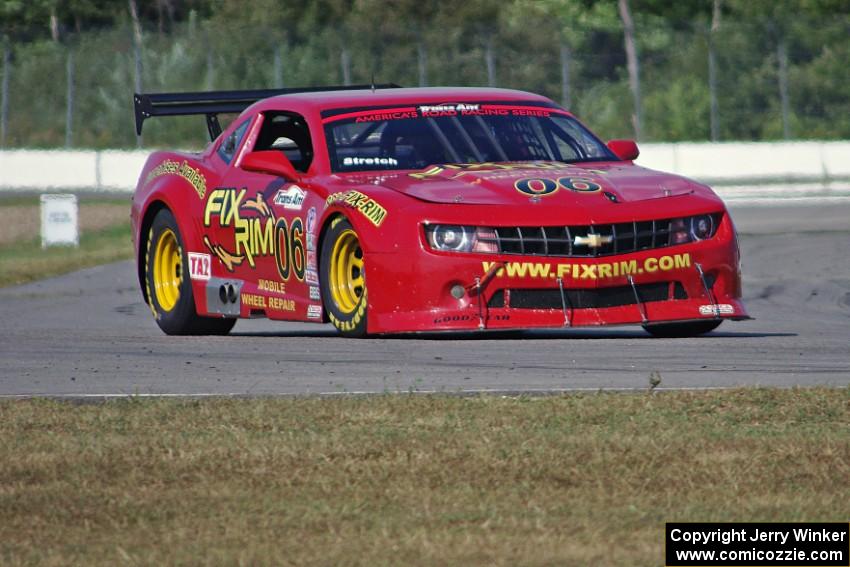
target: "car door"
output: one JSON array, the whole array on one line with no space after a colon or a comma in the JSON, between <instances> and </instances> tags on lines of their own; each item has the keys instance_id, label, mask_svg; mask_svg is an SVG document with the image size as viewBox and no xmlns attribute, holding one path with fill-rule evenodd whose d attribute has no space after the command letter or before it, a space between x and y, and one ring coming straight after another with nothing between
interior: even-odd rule
<instances>
[{"instance_id":1,"label":"car door","mask_svg":"<svg viewBox=\"0 0 850 567\"><path fill-rule=\"evenodd\" d=\"M299 169L306 171L312 158L312 148L309 135L299 131L307 126L299 116L285 113L271 112L258 116L233 158L231 166L225 173L215 195L210 196L208 208L217 211L222 237L228 244L215 252L220 258L223 254L231 264L228 268L242 283L240 298L243 315L264 315L273 319L302 320L315 317L315 308L308 308L312 296L318 296L307 281L307 241L305 233L308 211L305 207L307 192L297 183L275 175L247 170L239 166L243 157L253 151L281 151Z\"/></svg>"}]
</instances>

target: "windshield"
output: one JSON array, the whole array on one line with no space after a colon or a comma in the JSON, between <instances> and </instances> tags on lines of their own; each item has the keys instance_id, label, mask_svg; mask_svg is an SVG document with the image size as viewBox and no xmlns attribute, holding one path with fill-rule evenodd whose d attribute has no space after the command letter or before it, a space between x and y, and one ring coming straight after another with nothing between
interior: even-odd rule
<instances>
[{"instance_id":1,"label":"windshield","mask_svg":"<svg viewBox=\"0 0 850 567\"><path fill-rule=\"evenodd\" d=\"M577 162L618 160L604 144L564 110L534 102L513 103L470 103L434 104L387 108L367 108L338 110L323 115L332 171L337 172L376 170L422 169L430 165L450 163L475 163L544 160L548 161Z\"/></svg>"}]
</instances>

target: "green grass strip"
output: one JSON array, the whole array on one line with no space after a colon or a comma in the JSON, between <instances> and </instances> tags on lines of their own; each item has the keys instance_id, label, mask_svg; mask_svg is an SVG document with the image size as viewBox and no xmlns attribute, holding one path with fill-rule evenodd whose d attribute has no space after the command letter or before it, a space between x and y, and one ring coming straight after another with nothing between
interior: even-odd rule
<instances>
[{"instance_id":1,"label":"green grass strip","mask_svg":"<svg viewBox=\"0 0 850 567\"><path fill-rule=\"evenodd\" d=\"M0 286L18 284L58 275L80 269L129 258L133 256L129 222L101 230L81 233L79 247L57 246L42 249L40 239L0 246Z\"/></svg>"}]
</instances>

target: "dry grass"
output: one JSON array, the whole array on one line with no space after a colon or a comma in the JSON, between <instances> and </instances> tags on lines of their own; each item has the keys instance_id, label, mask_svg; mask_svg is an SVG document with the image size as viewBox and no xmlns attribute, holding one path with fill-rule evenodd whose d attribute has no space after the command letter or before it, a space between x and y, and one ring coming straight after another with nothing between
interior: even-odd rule
<instances>
[{"instance_id":1,"label":"dry grass","mask_svg":"<svg viewBox=\"0 0 850 567\"><path fill-rule=\"evenodd\" d=\"M129 203L127 197L111 198L81 198L79 206L80 247L75 249L68 247L53 247L43 250L40 245L40 217L38 197L30 196L0 198L0 286L26 282L104 263L132 257L129 222Z\"/></svg>"},{"instance_id":2,"label":"dry grass","mask_svg":"<svg viewBox=\"0 0 850 567\"><path fill-rule=\"evenodd\" d=\"M661 565L665 521L847 521L850 512L850 388L671 393L653 396L610 394L518 399L391 396L364 398L173 401L136 399L97 405L78 405L40 400L0 402L0 562L11 565L209 564L408 565Z\"/></svg>"},{"instance_id":3,"label":"dry grass","mask_svg":"<svg viewBox=\"0 0 850 567\"><path fill-rule=\"evenodd\" d=\"M0 247L31 241L40 237L40 213L38 197L25 196L0 198ZM113 198L88 198L84 197L79 200L79 226L81 232L98 231L118 225L128 224L129 220L130 203L127 196Z\"/></svg>"}]
</instances>

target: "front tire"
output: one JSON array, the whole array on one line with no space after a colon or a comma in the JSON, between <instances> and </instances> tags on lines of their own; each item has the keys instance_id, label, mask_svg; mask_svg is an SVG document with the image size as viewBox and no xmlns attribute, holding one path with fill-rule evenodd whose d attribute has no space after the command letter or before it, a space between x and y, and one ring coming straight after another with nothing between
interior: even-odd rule
<instances>
[{"instance_id":1,"label":"front tire","mask_svg":"<svg viewBox=\"0 0 850 567\"><path fill-rule=\"evenodd\" d=\"M664 338L679 338L692 337L702 335L714 330L722 323L722 320L708 320L701 321L674 323L665 323L646 325L642 326L646 331L655 337Z\"/></svg>"},{"instance_id":2,"label":"front tire","mask_svg":"<svg viewBox=\"0 0 850 567\"><path fill-rule=\"evenodd\" d=\"M147 299L159 327L168 335L225 335L234 327L235 319L202 317L197 314L193 297L192 285L187 270L188 262L181 235L173 214L166 208L156 214L148 234L145 261L145 271Z\"/></svg>"},{"instance_id":3,"label":"front tire","mask_svg":"<svg viewBox=\"0 0 850 567\"><path fill-rule=\"evenodd\" d=\"M324 307L331 321L344 337L362 337L366 335L368 306L364 258L358 235L347 219L340 217L333 221L323 240L321 254L320 284Z\"/></svg>"}]
</instances>

